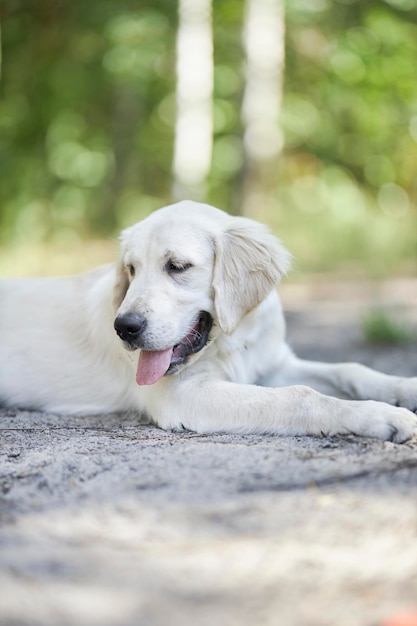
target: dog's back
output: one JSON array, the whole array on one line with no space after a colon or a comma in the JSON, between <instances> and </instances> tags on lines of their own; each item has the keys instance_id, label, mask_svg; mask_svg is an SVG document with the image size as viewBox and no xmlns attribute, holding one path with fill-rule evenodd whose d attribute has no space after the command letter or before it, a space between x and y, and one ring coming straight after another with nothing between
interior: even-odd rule
<instances>
[{"instance_id":1,"label":"dog's back","mask_svg":"<svg viewBox=\"0 0 417 626\"><path fill-rule=\"evenodd\" d=\"M112 410L116 407L117 386L114 362L116 353L124 355L112 330L113 311L111 306L112 290L114 279L113 269L108 266L84 274L62 278L10 279L0 281L0 398L3 406L16 406L73 413Z\"/></svg>"}]
</instances>

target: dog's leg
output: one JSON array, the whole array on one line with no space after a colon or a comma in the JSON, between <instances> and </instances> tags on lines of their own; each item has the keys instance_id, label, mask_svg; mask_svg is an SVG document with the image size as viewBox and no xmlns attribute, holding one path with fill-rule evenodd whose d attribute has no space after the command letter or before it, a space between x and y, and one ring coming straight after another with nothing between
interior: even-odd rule
<instances>
[{"instance_id":1,"label":"dog's leg","mask_svg":"<svg viewBox=\"0 0 417 626\"><path fill-rule=\"evenodd\" d=\"M166 381L166 393L157 393L153 398L151 412L155 420L162 428L171 429L181 427L201 433L225 432L232 433L273 433L283 435L324 435L328 436L347 433L394 441L400 443L410 438L417 427L417 417L408 410L373 401L362 402L343 400L323 395L308 387L300 386L273 388L239 384L220 381L216 382L197 381L194 377L187 381L182 379L181 384Z\"/></svg>"},{"instance_id":2,"label":"dog's leg","mask_svg":"<svg viewBox=\"0 0 417 626\"><path fill-rule=\"evenodd\" d=\"M267 382L273 386L281 386L301 384L310 386L314 389L323 393L353 400L375 400L406 408L412 411L417 411L417 378L405 378L383 374L357 363L341 363L331 364L301 360L294 355L290 354L277 372Z\"/></svg>"}]
</instances>

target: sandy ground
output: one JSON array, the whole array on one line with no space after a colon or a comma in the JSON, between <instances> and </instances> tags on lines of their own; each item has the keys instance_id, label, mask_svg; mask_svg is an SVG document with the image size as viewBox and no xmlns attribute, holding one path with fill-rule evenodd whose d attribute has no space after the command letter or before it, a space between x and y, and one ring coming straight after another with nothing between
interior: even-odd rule
<instances>
[{"instance_id":1,"label":"sandy ground","mask_svg":"<svg viewBox=\"0 0 417 626\"><path fill-rule=\"evenodd\" d=\"M391 615L417 608L417 441L401 445L351 437L330 439L216 435L172 434L142 423L134 415L75 418L16 411L0 412L0 624L6 626L163 626L178 625L378 626ZM361 316L373 306L387 306L399 321L417 328L417 282L407 280L377 285L290 285L282 290L288 313L289 337L300 355L328 360L358 360L387 372L417 376L417 340L396 348L371 348L363 343L360 330Z\"/></svg>"}]
</instances>

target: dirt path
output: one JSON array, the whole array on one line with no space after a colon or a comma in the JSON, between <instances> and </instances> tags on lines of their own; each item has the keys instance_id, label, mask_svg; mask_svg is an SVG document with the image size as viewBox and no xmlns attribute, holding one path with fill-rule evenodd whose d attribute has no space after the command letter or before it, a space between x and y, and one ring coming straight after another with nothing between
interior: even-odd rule
<instances>
[{"instance_id":1,"label":"dirt path","mask_svg":"<svg viewBox=\"0 0 417 626\"><path fill-rule=\"evenodd\" d=\"M7 411L0 414L0 624L10 626L168 626L172 625L223 626L373 626L399 611L417 608L417 440L403 446L352 437L328 439L216 435L172 434L139 423L134 416L65 418L35 413ZM410 326L417 321L417 284L410 282L361 288L315 285L315 289L297 285L283 290L288 309L289 337L301 355L329 360L357 359L388 372L417 375L417 342L398 348L371 349L361 341L360 316L376 304L386 306Z\"/></svg>"}]
</instances>

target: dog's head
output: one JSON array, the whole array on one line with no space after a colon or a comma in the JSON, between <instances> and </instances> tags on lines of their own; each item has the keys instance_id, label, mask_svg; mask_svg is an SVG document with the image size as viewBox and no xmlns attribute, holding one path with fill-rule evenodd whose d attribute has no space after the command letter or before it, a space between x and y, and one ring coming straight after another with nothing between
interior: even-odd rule
<instances>
[{"instance_id":1,"label":"dog's head","mask_svg":"<svg viewBox=\"0 0 417 626\"><path fill-rule=\"evenodd\" d=\"M233 333L242 318L263 301L289 267L290 255L264 226L246 218L234 217L207 205L186 201L161 209L122 233L121 246L114 296L116 311L115 330L129 350L140 350L137 380L138 384L152 384L166 374L174 373L194 355L200 354L211 338L214 326L227 334Z\"/></svg>"}]
</instances>

